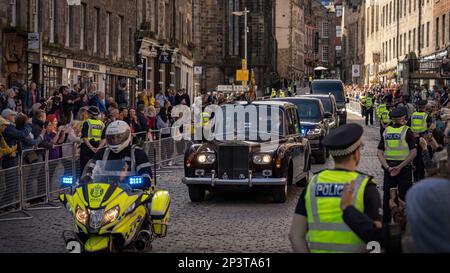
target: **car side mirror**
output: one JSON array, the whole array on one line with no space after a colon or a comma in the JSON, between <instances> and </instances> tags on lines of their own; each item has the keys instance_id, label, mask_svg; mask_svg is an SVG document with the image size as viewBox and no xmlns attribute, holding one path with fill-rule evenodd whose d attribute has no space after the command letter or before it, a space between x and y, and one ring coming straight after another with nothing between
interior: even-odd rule
<instances>
[{"instance_id":1,"label":"car side mirror","mask_svg":"<svg viewBox=\"0 0 450 273\"><path fill-rule=\"evenodd\" d=\"M333 117L332 113L327 112L324 114L324 118L329 119Z\"/></svg>"}]
</instances>

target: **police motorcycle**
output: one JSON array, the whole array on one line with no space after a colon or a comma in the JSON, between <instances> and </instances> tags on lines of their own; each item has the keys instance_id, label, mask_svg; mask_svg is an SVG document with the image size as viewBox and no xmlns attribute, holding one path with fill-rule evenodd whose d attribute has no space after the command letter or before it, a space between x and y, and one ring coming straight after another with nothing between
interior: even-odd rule
<instances>
[{"instance_id":1,"label":"police motorcycle","mask_svg":"<svg viewBox=\"0 0 450 273\"><path fill-rule=\"evenodd\" d=\"M166 236L170 214L170 194L166 191L144 190L140 189L144 182L143 177L138 176L134 173L123 171L128 169L127 162L120 160L107 160L105 161L97 161L91 176L82 176L83 183L76 183L73 177L61 176L61 185L66 191L58 197L74 218L73 231L64 231L63 235L67 248L71 252L130 252L150 252L152 242L157 238L162 238Z\"/></svg>"}]
</instances>

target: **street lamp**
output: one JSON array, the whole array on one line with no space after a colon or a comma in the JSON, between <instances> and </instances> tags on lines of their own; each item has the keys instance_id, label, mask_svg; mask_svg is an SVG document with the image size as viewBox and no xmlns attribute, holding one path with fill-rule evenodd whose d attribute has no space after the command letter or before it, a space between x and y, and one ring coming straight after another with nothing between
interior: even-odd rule
<instances>
[{"instance_id":1,"label":"street lamp","mask_svg":"<svg viewBox=\"0 0 450 273\"><path fill-rule=\"evenodd\" d=\"M247 46L247 42L248 24L248 14L250 11L246 8L245 7L244 11L236 11L232 12L233 15L238 16L244 16L244 29L245 49L245 53L244 57L246 64L244 68L243 66L243 69L248 70L248 64L247 51L248 53Z\"/></svg>"}]
</instances>

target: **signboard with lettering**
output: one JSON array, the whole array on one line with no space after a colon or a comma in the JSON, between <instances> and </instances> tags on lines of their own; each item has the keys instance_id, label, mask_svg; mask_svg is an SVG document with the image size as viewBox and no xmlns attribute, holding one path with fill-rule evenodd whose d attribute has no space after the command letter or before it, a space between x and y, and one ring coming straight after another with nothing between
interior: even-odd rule
<instances>
[{"instance_id":1,"label":"signboard with lettering","mask_svg":"<svg viewBox=\"0 0 450 273\"><path fill-rule=\"evenodd\" d=\"M353 78L360 77L360 65L352 65L352 76Z\"/></svg>"},{"instance_id":2,"label":"signboard with lettering","mask_svg":"<svg viewBox=\"0 0 450 273\"><path fill-rule=\"evenodd\" d=\"M159 62L163 64L170 64L171 62L171 58L169 53L167 52L162 52L159 57Z\"/></svg>"},{"instance_id":3,"label":"signboard with lettering","mask_svg":"<svg viewBox=\"0 0 450 273\"><path fill-rule=\"evenodd\" d=\"M202 72L202 66L194 66L194 75L200 75L204 74Z\"/></svg>"},{"instance_id":4,"label":"signboard with lettering","mask_svg":"<svg viewBox=\"0 0 450 273\"><path fill-rule=\"evenodd\" d=\"M76 60L67 59L66 64L66 65L68 69L72 69L88 71L100 73L106 73L106 66L98 64L85 62Z\"/></svg>"},{"instance_id":5,"label":"signboard with lettering","mask_svg":"<svg viewBox=\"0 0 450 273\"><path fill-rule=\"evenodd\" d=\"M47 55L43 55L43 64L49 66L65 67L65 65L66 63L64 58L62 58L54 56ZM29 53L28 60L29 63L38 64L39 64L39 55L35 53Z\"/></svg>"},{"instance_id":6,"label":"signboard with lettering","mask_svg":"<svg viewBox=\"0 0 450 273\"><path fill-rule=\"evenodd\" d=\"M40 36L38 32L33 32L35 33L28 33L28 49L39 49L40 47Z\"/></svg>"},{"instance_id":7,"label":"signboard with lettering","mask_svg":"<svg viewBox=\"0 0 450 273\"><path fill-rule=\"evenodd\" d=\"M216 91L221 92L245 92L249 90L249 88L245 86L239 85L219 85L216 89ZM255 86L255 90L257 90L257 86Z\"/></svg>"}]
</instances>

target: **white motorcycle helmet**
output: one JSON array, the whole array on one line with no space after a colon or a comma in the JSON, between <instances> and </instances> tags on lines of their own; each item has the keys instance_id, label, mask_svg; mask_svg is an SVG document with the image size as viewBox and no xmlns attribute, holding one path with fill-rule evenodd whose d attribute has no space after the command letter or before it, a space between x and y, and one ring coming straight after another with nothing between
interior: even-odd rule
<instances>
[{"instance_id":1,"label":"white motorcycle helmet","mask_svg":"<svg viewBox=\"0 0 450 273\"><path fill-rule=\"evenodd\" d=\"M106 134L106 138L108 146L114 153L119 153L123 150L130 145L132 139L131 134L131 130L129 126L126 122L122 121L114 121L107 127Z\"/></svg>"}]
</instances>

